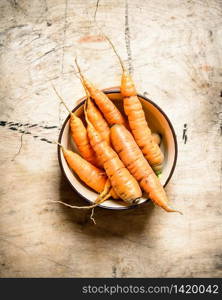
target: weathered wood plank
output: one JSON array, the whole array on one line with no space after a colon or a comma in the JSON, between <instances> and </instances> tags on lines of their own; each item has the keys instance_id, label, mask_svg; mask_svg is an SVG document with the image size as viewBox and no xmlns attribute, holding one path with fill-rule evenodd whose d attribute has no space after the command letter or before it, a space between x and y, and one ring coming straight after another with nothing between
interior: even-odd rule
<instances>
[{"instance_id":1,"label":"weathered wood plank","mask_svg":"<svg viewBox=\"0 0 222 300\"><path fill-rule=\"evenodd\" d=\"M222 11L221 0L205 1L141 1L100 0L97 12L97 22L112 40L126 63L132 71L139 91L144 93L162 107L172 121L178 138L179 150L178 162L174 175L167 187L167 192L172 202L183 210L184 216L167 214L149 204L134 210L119 212L96 209L97 226L93 226L89 219L89 212L74 211L51 202L47 200L63 200L80 204L84 203L71 189L61 174L57 160L56 147L46 141L57 139L60 127L67 113L60 105L51 88L50 79L54 82L70 107L84 94L74 70L73 59L77 52L83 71L102 88L119 85L121 71L117 60L109 46L101 37L93 22L97 0L84 1L76 0L9 1L3 0L0 4L0 33L1 77L0 88L1 98L0 107L1 167L0 256L0 277L101 277L105 276L140 277L218 277L222 276L221 227L222 158L222 100L221 37Z\"/></svg>"}]
</instances>

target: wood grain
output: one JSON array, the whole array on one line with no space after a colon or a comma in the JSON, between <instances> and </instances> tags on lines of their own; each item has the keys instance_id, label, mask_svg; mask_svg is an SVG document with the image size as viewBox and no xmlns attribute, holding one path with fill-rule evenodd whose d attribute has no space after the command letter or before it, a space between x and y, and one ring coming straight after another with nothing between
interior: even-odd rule
<instances>
[{"instance_id":1,"label":"wood grain","mask_svg":"<svg viewBox=\"0 0 222 300\"><path fill-rule=\"evenodd\" d=\"M176 170L166 190L173 204L184 212L183 216L168 214L150 204L128 211L116 212L96 208L96 227L89 220L90 212L77 211L49 202L49 200L60 200L81 205L85 202L75 194L62 176L58 165L56 147L48 142L57 139L61 125L67 114L53 92L50 82L52 80L71 108L84 93L75 74L73 60L77 53L84 73L100 87L105 88L119 85L121 69L109 45L100 35L93 22L97 0L84 1L78 0L23 0L11 1L1 0L0 5L0 58L1 70L0 93L0 152L1 183L0 190L1 201L0 220L0 277L199 277L222 277L221 205L222 185L222 89L221 46L222 5L220 0L202 1L197 0L141 1L99 0L96 15L98 23L112 40L121 56L131 69L139 91L152 99L166 112L173 124L177 135L179 152Z\"/></svg>"}]
</instances>

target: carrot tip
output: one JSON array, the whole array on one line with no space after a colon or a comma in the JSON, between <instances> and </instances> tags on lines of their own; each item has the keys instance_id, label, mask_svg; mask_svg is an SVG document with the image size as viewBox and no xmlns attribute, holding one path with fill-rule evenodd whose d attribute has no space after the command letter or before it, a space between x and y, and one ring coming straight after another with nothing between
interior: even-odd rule
<instances>
[{"instance_id":1,"label":"carrot tip","mask_svg":"<svg viewBox=\"0 0 222 300\"><path fill-rule=\"evenodd\" d=\"M183 213L181 211L170 208L171 209L166 210L169 212L175 212L181 214L179 215L183 215Z\"/></svg>"},{"instance_id":2,"label":"carrot tip","mask_svg":"<svg viewBox=\"0 0 222 300\"><path fill-rule=\"evenodd\" d=\"M181 215L182 215L184 214L180 211L175 211L177 212Z\"/></svg>"}]
</instances>

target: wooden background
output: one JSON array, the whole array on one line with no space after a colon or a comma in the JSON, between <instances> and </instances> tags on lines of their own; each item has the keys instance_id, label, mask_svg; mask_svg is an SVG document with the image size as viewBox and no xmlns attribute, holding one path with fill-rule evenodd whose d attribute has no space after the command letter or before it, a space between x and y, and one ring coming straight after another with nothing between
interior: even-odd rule
<instances>
[{"instance_id":1,"label":"wooden background","mask_svg":"<svg viewBox=\"0 0 222 300\"><path fill-rule=\"evenodd\" d=\"M218 0L179 0L138 0L134 1L106 0L32 0L0 0L0 62L1 70L0 93L0 131L1 145L0 166L1 170L0 189L1 202L0 217L0 277L202 277L216 277L222 275L222 237L221 233L222 197L222 61L222 1ZM101 88L119 85L121 72L117 59L94 25L93 18L96 6L98 23L115 44L118 51L132 72L139 91L153 100L167 113L176 131L179 149L178 161L175 172L166 189L170 200L184 212L183 216L166 213L149 203L130 211L116 212L96 208L96 227L89 220L89 212L72 210L47 200L58 200L83 205L84 201L75 194L62 176L57 159L56 147L46 141L57 139L60 128L67 114L53 92L50 83L51 79L70 107L84 94L75 74L73 60L77 52L84 73Z\"/></svg>"}]
</instances>

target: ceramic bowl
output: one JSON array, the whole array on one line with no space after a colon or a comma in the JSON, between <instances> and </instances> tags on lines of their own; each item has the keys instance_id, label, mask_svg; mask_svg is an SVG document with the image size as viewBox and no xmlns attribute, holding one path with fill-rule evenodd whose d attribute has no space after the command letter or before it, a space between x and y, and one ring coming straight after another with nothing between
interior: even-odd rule
<instances>
[{"instance_id":1,"label":"ceramic bowl","mask_svg":"<svg viewBox=\"0 0 222 300\"><path fill-rule=\"evenodd\" d=\"M163 169L160 179L163 186L166 186L170 179L174 171L177 158L177 142L175 133L172 124L167 116L160 107L159 107L152 101L144 96L137 94L141 102L147 119L152 132L156 132L162 136L160 147L164 154L165 159L164 160ZM83 198L90 203L94 202L98 195L97 193L83 183L73 171L69 167L63 155L61 148L58 145L58 158L61 169L73 189ZM65 147L79 153L74 143L71 138L69 130L69 115L68 115L61 129L58 142L65 146ZM108 209L119 210L132 208L149 200L144 194L137 205L128 205L122 201L109 199L98 206ZM107 95L115 104L123 113L122 98L119 89L108 89L104 91ZM77 116L83 116L83 106L86 98L82 98L80 104L76 105L72 111L76 113Z\"/></svg>"}]
</instances>

